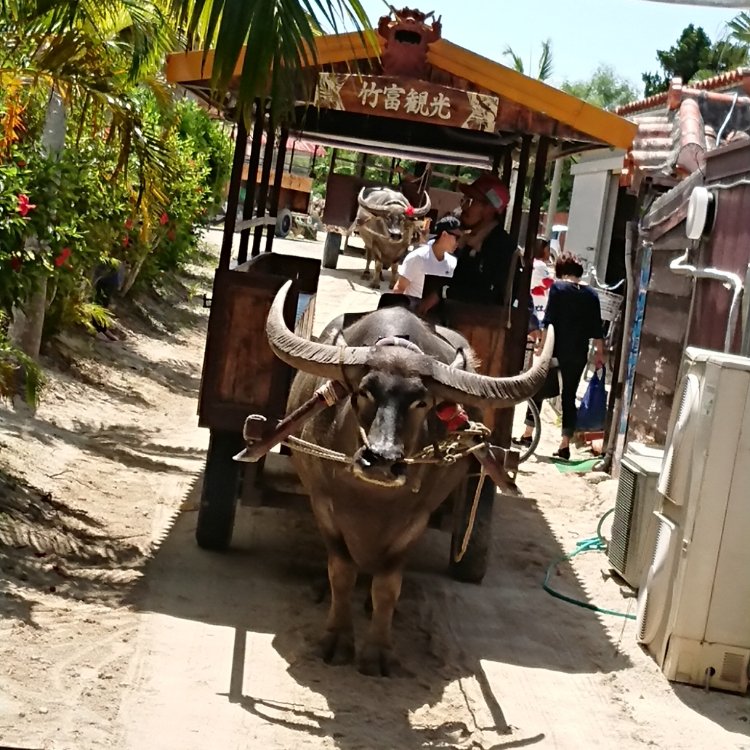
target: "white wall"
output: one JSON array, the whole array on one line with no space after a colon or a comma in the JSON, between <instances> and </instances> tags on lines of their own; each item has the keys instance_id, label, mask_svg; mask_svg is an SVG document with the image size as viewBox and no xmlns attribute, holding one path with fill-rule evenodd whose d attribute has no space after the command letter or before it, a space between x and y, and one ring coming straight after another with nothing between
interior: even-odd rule
<instances>
[{"instance_id":1,"label":"white wall","mask_svg":"<svg viewBox=\"0 0 750 750\"><path fill-rule=\"evenodd\" d=\"M617 185L625 154L623 150L599 149L581 155L579 162L571 167L574 183L569 214L566 249L577 254L588 262L595 265L601 279L606 268L617 196Z\"/></svg>"}]
</instances>

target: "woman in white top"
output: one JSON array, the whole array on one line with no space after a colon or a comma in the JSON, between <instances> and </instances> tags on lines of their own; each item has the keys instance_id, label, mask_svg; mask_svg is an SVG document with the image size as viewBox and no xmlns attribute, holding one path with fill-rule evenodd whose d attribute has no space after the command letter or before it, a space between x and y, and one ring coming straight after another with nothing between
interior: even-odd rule
<instances>
[{"instance_id":1,"label":"woman in white top","mask_svg":"<svg viewBox=\"0 0 750 750\"><path fill-rule=\"evenodd\" d=\"M456 265L456 260L452 255L456 248L461 234L461 227L459 219L451 214L436 222L434 229L434 238L429 242L412 250L405 258L398 270L398 279L392 293L403 294L410 299L410 308L414 308L422 298L426 275L452 278Z\"/></svg>"}]
</instances>

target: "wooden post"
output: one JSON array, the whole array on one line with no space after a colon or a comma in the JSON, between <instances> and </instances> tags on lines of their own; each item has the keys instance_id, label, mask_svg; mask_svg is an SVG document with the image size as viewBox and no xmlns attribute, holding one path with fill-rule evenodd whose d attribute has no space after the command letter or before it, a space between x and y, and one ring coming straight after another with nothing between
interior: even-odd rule
<instances>
[{"instance_id":1,"label":"wooden post","mask_svg":"<svg viewBox=\"0 0 750 750\"><path fill-rule=\"evenodd\" d=\"M514 247L518 245L523 209L526 179L528 170L531 142L531 136L524 136L522 142L521 150L516 180L516 188L513 200L513 210L511 224L509 233L514 244Z\"/></svg>"},{"instance_id":2,"label":"wooden post","mask_svg":"<svg viewBox=\"0 0 750 750\"><path fill-rule=\"evenodd\" d=\"M518 372L523 366L528 328L530 285L534 250L539 230L539 223L546 179L546 163L549 144L549 139L543 136L539 140L536 151L534 170L530 190L530 206L524 248L523 268L519 278L516 297L518 301L517 316L511 337L513 349L509 353L514 372Z\"/></svg>"},{"instance_id":3,"label":"wooden post","mask_svg":"<svg viewBox=\"0 0 750 750\"><path fill-rule=\"evenodd\" d=\"M241 112L240 119L238 123L233 163L227 200L227 209L224 222L222 245L220 254L219 269L226 271L229 267L236 223L239 195L247 141L247 130Z\"/></svg>"},{"instance_id":4,"label":"wooden post","mask_svg":"<svg viewBox=\"0 0 750 750\"><path fill-rule=\"evenodd\" d=\"M511 144L506 149L504 155L503 166L502 181L508 186L510 186L513 166L513 145Z\"/></svg>"},{"instance_id":5,"label":"wooden post","mask_svg":"<svg viewBox=\"0 0 750 750\"><path fill-rule=\"evenodd\" d=\"M265 217L267 210L268 192L273 155L276 138L275 129L275 125L269 115L262 169L255 214L257 218ZM259 225L254 230L252 253L252 257L257 256L260 252L260 245L263 232L263 226Z\"/></svg>"},{"instance_id":6,"label":"wooden post","mask_svg":"<svg viewBox=\"0 0 750 750\"><path fill-rule=\"evenodd\" d=\"M546 168L549 139L543 136L539 140L536 152L534 170L530 191L530 207L524 249L524 276L530 280L536 239L539 234L539 224L546 180Z\"/></svg>"},{"instance_id":7,"label":"wooden post","mask_svg":"<svg viewBox=\"0 0 750 750\"><path fill-rule=\"evenodd\" d=\"M491 170L491 174L498 177L499 173L500 165L503 152L499 148L495 152L493 159L493 164Z\"/></svg>"},{"instance_id":8,"label":"wooden post","mask_svg":"<svg viewBox=\"0 0 750 750\"><path fill-rule=\"evenodd\" d=\"M280 134L277 149L275 174L271 194L269 212L271 216L277 217L281 190L281 186L284 170L284 164L286 153L286 146L289 133L288 128L282 127ZM270 252L272 248L273 239L275 235L275 225L267 225L266 244L264 252Z\"/></svg>"},{"instance_id":9,"label":"wooden post","mask_svg":"<svg viewBox=\"0 0 750 750\"><path fill-rule=\"evenodd\" d=\"M552 229L554 222L554 218L557 211L562 176L565 158L559 156L554 163L554 168L551 189L547 219L544 234L547 239L551 239Z\"/></svg>"},{"instance_id":10,"label":"wooden post","mask_svg":"<svg viewBox=\"0 0 750 750\"><path fill-rule=\"evenodd\" d=\"M248 168L248 176L246 182L246 192L243 207L243 220L252 219L256 185L256 180L260 159L264 118L264 112L259 98L255 101L254 115L255 119L251 139L251 150ZM241 232L238 256L238 264L244 263L247 259L250 229L245 229Z\"/></svg>"}]
</instances>

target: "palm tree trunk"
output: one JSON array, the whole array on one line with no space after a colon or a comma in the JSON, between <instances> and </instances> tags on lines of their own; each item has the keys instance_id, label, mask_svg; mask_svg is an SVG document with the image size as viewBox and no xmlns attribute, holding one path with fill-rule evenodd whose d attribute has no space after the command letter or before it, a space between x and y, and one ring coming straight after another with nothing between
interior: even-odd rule
<instances>
[{"instance_id":1,"label":"palm tree trunk","mask_svg":"<svg viewBox=\"0 0 750 750\"><path fill-rule=\"evenodd\" d=\"M9 332L11 341L28 356L37 359L40 352L43 328L47 305L47 277L43 276L39 281L23 310L14 306L12 323ZM59 155L63 148L65 136L66 116L63 101L57 91L53 90L50 95L42 137L42 148L47 155ZM25 244L26 249L33 249L39 245L36 237L29 237Z\"/></svg>"}]
</instances>

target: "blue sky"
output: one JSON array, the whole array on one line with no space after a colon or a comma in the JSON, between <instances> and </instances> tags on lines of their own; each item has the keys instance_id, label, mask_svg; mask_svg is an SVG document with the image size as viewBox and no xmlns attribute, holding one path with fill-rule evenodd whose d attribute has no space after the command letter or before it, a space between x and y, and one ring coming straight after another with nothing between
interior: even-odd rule
<instances>
[{"instance_id":1,"label":"blue sky","mask_svg":"<svg viewBox=\"0 0 750 750\"><path fill-rule=\"evenodd\" d=\"M607 63L642 91L641 72L658 70L656 49L669 49L689 22L702 27L713 41L722 33L725 23L740 11L660 3L645 0L429 0L391 3L398 8L408 5L427 12L433 10L442 17L444 38L491 59L507 63L502 53L508 43L535 70L541 41L551 37L554 63L553 84L558 85L565 80L587 79L599 63ZM387 10L382 0L362 0L374 26Z\"/></svg>"}]
</instances>

